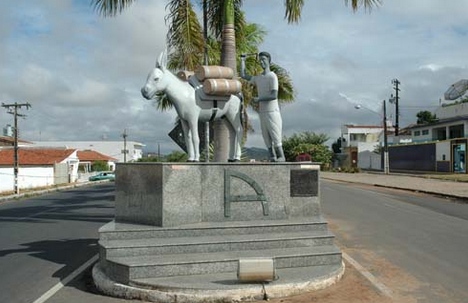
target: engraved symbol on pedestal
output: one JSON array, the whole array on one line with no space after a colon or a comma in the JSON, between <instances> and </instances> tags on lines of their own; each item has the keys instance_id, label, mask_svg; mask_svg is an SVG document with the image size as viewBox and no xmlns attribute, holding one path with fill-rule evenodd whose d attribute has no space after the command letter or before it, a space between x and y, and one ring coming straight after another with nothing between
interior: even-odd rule
<instances>
[{"instance_id":1,"label":"engraved symbol on pedestal","mask_svg":"<svg viewBox=\"0 0 468 303\"><path fill-rule=\"evenodd\" d=\"M263 213L264 217L269 215L269 209L268 200L259 184L253 179L247 175L233 170L225 169L225 174L224 185L225 189L224 194L225 217L230 217L231 209L231 203L236 202L262 202ZM256 195L231 195L231 178L237 178L245 182L249 185L256 191Z\"/></svg>"}]
</instances>

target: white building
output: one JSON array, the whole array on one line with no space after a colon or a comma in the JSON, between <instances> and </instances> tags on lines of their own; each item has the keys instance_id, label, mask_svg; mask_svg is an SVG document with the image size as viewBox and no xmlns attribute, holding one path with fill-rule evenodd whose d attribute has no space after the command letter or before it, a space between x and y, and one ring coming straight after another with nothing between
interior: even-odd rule
<instances>
[{"instance_id":1,"label":"white building","mask_svg":"<svg viewBox=\"0 0 468 303\"><path fill-rule=\"evenodd\" d=\"M379 135L383 132L384 128L381 126L360 125L346 124L348 125L343 125L341 129L342 137L344 140L344 144L342 147L346 148L353 147L357 148L360 143L363 147L362 143L368 143L364 146L375 146L379 141Z\"/></svg>"},{"instance_id":2,"label":"white building","mask_svg":"<svg viewBox=\"0 0 468 303\"><path fill-rule=\"evenodd\" d=\"M373 169L377 170L381 168L380 156L381 155L375 152L378 148L379 144L379 138L384 131L384 126L364 125L356 125L348 124L342 126L341 130L342 134L342 153L347 155L346 159L342 165L345 166L358 167L364 169ZM393 130L393 127L389 127L388 130Z\"/></svg>"},{"instance_id":3,"label":"white building","mask_svg":"<svg viewBox=\"0 0 468 303\"><path fill-rule=\"evenodd\" d=\"M19 159L18 184L20 189L43 187L56 184L71 183L76 181L78 177L78 171L79 161L77 155L77 150L73 149L27 148L23 148L18 151ZM14 191L14 150L11 148L5 148L0 150L0 191Z\"/></svg>"},{"instance_id":4,"label":"white building","mask_svg":"<svg viewBox=\"0 0 468 303\"><path fill-rule=\"evenodd\" d=\"M34 141L35 146L54 147L72 148L77 149L81 151L88 150L93 150L110 157L117 159L117 162L124 162L124 145L123 141ZM133 141L127 141L127 162L133 162L143 157L143 153L142 149L145 145L141 143Z\"/></svg>"}]
</instances>

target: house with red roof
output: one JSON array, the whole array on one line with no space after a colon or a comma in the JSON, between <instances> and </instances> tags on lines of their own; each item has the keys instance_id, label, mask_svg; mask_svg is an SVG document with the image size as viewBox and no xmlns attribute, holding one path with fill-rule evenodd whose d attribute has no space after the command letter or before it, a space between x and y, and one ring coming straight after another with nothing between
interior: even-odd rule
<instances>
[{"instance_id":1,"label":"house with red roof","mask_svg":"<svg viewBox=\"0 0 468 303\"><path fill-rule=\"evenodd\" d=\"M77 153L80 162L79 166L81 171L85 173L87 173L91 171L93 166L97 161L101 161L105 162L109 166L109 170L114 171L115 169L115 165L118 160L118 159L108 156L93 150L79 150Z\"/></svg>"},{"instance_id":2,"label":"house with red roof","mask_svg":"<svg viewBox=\"0 0 468 303\"><path fill-rule=\"evenodd\" d=\"M18 183L20 189L40 187L59 184L75 182L78 177L78 170L79 162L76 149L26 148L20 148L18 152L19 169L18 174ZM4 148L0 150L0 191L10 191L14 189L14 148Z\"/></svg>"}]
</instances>

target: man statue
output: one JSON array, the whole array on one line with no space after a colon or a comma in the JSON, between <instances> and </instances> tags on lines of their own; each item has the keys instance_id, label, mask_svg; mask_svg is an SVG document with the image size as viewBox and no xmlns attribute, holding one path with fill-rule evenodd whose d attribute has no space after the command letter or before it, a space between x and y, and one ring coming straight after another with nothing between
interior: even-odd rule
<instances>
[{"instance_id":1,"label":"man statue","mask_svg":"<svg viewBox=\"0 0 468 303\"><path fill-rule=\"evenodd\" d=\"M275 162L284 162L285 160L282 144L282 120L277 99L278 95L278 79L275 73L270 70L271 56L268 52L260 52L258 56L263 71L261 75L253 76L247 75L245 66L246 54L241 54L241 63L240 76L244 79L257 86L258 96L252 100L259 103L259 114L261 125L263 139L269 151L270 157L270 161Z\"/></svg>"}]
</instances>

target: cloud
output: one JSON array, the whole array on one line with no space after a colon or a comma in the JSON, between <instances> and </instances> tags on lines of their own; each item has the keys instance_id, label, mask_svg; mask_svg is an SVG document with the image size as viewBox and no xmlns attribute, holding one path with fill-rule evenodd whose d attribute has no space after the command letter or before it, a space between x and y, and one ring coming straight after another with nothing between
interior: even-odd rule
<instances>
[{"instance_id":1,"label":"cloud","mask_svg":"<svg viewBox=\"0 0 468 303\"><path fill-rule=\"evenodd\" d=\"M341 124L380 124L380 117L372 112L354 109L354 103L359 103L373 111L380 112L383 99L388 100L393 92L391 80L397 77L401 82L401 125L414 123L417 110L434 110L448 87L460 79L468 77L468 63L466 58L468 21L466 14L468 2L464 0L400 0L384 1L383 6L368 13L361 11L355 13L341 1L306 1L300 24L288 25L284 18L283 0L271 0L267 11L263 0L244 1L244 7L248 21L259 23L269 31L262 48L270 52L274 61L289 70L297 92L297 102L282 107L284 134L289 135L299 131L323 132L334 138L338 137ZM141 141L154 151L159 142L164 153L178 148L166 135L174 126L175 110L160 114L151 103L141 97L139 91L160 52L164 49L167 29L165 22L165 1L138 0L127 10L115 18L100 18L91 8L88 1L64 0L59 1L51 0L37 1L17 0L4 3L0 12L0 98L4 101L28 101L34 106L27 112L28 118L20 121L21 136L31 140L98 140L105 134L109 140L118 140L124 128L128 129L131 140ZM263 147L263 143L257 113L249 112L256 131L248 137L247 145ZM0 110L0 125L11 123L11 116ZM389 115L394 115L394 108L389 104Z\"/></svg>"}]
</instances>

